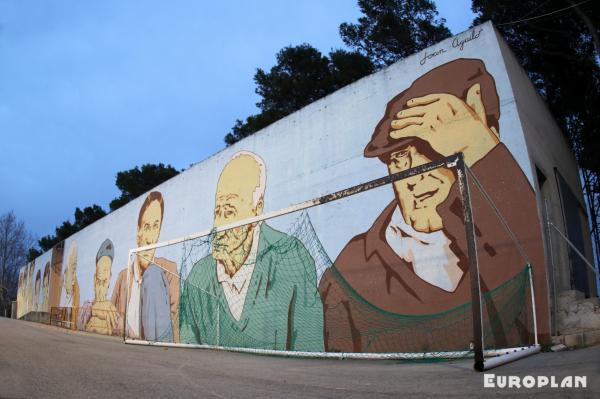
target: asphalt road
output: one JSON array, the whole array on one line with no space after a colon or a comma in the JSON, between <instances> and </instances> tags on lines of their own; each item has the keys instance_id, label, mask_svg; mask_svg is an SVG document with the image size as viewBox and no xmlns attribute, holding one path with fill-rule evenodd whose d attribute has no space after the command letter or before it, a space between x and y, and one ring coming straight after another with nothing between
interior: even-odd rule
<instances>
[{"instance_id":1,"label":"asphalt road","mask_svg":"<svg viewBox=\"0 0 600 399\"><path fill-rule=\"evenodd\" d=\"M588 389L492 389L483 387L483 374L472 371L472 361L466 360L450 362L422 363L390 361L325 360L272 357L209 350L151 347L123 344L119 339L65 330L54 327L0 317L0 398L184 398L191 397L206 398L271 397L306 398L421 397L479 397L483 395L538 397L600 397L600 346L574 351L539 354L489 371L498 375L541 375L562 377L566 375L587 375Z\"/></svg>"}]
</instances>

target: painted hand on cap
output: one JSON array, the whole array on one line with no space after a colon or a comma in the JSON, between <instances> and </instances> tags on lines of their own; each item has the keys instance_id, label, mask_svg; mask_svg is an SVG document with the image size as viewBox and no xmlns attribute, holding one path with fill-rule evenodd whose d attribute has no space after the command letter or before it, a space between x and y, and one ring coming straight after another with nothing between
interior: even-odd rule
<instances>
[{"instance_id":1,"label":"painted hand on cap","mask_svg":"<svg viewBox=\"0 0 600 399\"><path fill-rule=\"evenodd\" d=\"M498 134L492 126L491 130L487 125L485 110L481 97L479 84L475 84L468 90L466 102L454 95L439 93L413 98L407 102L407 108L397 114L395 119L391 123L390 137L394 139L403 139L409 137L418 137L428 142L435 151L444 156L449 156L463 151L468 166L472 165L489 153L499 142Z\"/></svg>"}]
</instances>

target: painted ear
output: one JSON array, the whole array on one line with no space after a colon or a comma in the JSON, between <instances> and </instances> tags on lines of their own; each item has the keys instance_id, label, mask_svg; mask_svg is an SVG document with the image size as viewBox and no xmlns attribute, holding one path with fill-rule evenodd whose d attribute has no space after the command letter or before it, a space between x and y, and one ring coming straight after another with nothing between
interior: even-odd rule
<instances>
[{"instance_id":1,"label":"painted ear","mask_svg":"<svg viewBox=\"0 0 600 399\"><path fill-rule=\"evenodd\" d=\"M481 88L479 82L470 87L467 93L466 103L471 107L482 121L487 125L487 120L485 108L482 101L481 92Z\"/></svg>"}]
</instances>

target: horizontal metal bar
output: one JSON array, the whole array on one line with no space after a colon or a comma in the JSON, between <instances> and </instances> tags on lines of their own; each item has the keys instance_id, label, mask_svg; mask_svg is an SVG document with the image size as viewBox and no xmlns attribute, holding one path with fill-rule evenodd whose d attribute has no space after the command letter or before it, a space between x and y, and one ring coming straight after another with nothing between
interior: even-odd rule
<instances>
[{"instance_id":1,"label":"horizontal metal bar","mask_svg":"<svg viewBox=\"0 0 600 399\"><path fill-rule=\"evenodd\" d=\"M386 360L414 360L437 359L454 359L469 358L473 356L473 351L418 352L365 353L343 352L320 352L298 351L272 350L251 348L229 347L198 344L173 343L169 342L155 342L142 340L126 339L124 343L129 344L165 347L206 349L277 356L288 357L319 358L350 359ZM515 351L523 350L528 347L511 348L488 350L484 352L486 356L497 356Z\"/></svg>"},{"instance_id":2,"label":"horizontal metal bar","mask_svg":"<svg viewBox=\"0 0 600 399\"><path fill-rule=\"evenodd\" d=\"M130 251L134 253L163 247L176 244L185 241L196 239L210 234L235 228L245 225L259 222L333 201L373 189L403 179L442 167L452 168L456 166L458 161L458 155L453 155L430 163L422 165L363 183L332 193L292 205L288 207L275 211L267 213L210 229L200 231L196 233L170 240L135 248Z\"/></svg>"},{"instance_id":3,"label":"horizontal metal bar","mask_svg":"<svg viewBox=\"0 0 600 399\"><path fill-rule=\"evenodd\" d=\"M481 369L475 369L478 371L486 371L491 369L508 363L531 355L541 352L541 346L537 344L530 347L522 348L517 349L509 351L496 357L490 358L484 360L483 365Z\"/></svg>"}]
</instances>

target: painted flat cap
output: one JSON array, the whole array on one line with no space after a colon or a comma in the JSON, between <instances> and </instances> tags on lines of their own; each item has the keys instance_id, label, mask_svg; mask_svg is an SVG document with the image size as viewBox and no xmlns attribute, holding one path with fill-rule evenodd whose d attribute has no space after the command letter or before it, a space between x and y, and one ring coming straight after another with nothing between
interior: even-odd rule
<instances>
[{"instance_id":1,"label":"painted flat cap","mask_svg":"<svg viewBox=\"0 0 600 399\"><path fill-rule=\"evenodd\" d=\"M102 256L108 256L112 261L114 258L114 251L113 244L110 239L106 239L102 244L99 249L96 257L96 263Z\"/></svg>"},{"instance_id":2,"label":"painted flat cap","mask_svg":"<svg viewBox=\"0 0 600 399\"><path fill-rule=\"evenodd\" d=\"M489 127L495 127L499 132L498 121L500 116L499 99L496 93L495 81L486 69L484 64L481 60L460 58L442 65L431 70L414 81L411 86L396 96L388 102L384 116L375 128L370 141L364 148L364 157L378 157L382 162L387 163L391 153L401 150L414 143L423 143L423 140L410 137L396 140L390 137L391 124L397 113L407 108L407 101L414 98L437 93L444 93L453 95L465 100L469 88L478 82L481 87L482 100L486 111L487 122Z\"/></svg>"}]
</instances>

